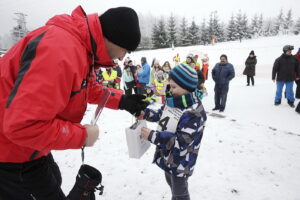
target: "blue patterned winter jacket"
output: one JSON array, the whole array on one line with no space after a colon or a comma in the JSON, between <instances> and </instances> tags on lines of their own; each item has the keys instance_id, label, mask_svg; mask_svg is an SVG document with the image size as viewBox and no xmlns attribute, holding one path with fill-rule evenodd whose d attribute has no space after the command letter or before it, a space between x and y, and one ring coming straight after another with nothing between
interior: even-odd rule
<instances>
[{"instance_id":1,"label":"blue patterned winter jacket","mask_svg":"<svg viewBox=\"0 0 300 200\"><path fill-rule=\"evenodd\" d=\"M172 108L166 105L164 105L157 111L152 110L147 108L145 111L145 118L147 121L158 122L158 130L152 130L148 138L149 141L157 146L153 162L157 164L162 169L178 177L188 177L192 175L198 154L205 124L207 117L201 101L200 101L187 108ZM173 115L173 124L168 124L171 119ZM169 116L170 112L172 116Z\"/></svg>"}]
</instances>

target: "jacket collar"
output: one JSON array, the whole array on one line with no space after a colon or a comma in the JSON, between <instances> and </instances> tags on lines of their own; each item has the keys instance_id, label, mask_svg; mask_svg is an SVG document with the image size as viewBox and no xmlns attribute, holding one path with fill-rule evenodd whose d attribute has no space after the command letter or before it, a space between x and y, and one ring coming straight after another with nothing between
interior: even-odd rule
<instances>
[{"instance_id":1,"label":"jacket collar","mask_svg":"<svg viewBox=\"0 0 300 200\"><path fill-rule=\"evenodd\" d=\"M95 63L96 65L107 66L113 66L114 64L112 60L109 56L106 49L102 32L102 30L99 19L97 14L86 15L85 11L84 11L80 5L72 12L71 16L66 14L60 15L55 16L49 20L46 24L49 25L54 25L60 27L69 32L81 42L85 46L87 50L90 54L94 55Z\"/></svg>"}]
</instances>

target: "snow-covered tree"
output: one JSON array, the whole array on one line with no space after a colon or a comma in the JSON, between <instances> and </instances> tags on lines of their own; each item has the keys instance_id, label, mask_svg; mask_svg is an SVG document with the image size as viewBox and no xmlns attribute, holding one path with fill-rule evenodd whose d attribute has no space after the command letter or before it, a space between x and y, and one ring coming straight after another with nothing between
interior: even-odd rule
<instances>
[{"instance_id":1,"label":"snow-covered tree","mask_svg":"<svg viewBox=\"0 0 300 200\"><path fill-rule=\"evenodd\" d=\"M258 20L258 35L261 36L262 36L264 31L264 26L263 28L264 22L263 16L261 13Z\"/></svg>"},{"instance_id":2,"label":"snow-covered tree","mask_svg":"<svg viewBox=\"0 0 300 200\"><path fill-rule=\"evenodd\" d=\"M292 10L290 9L287 14L285 18L284 17L284 22L283 27L286 33L290 32L292 28L293 23L292 16Z\"/></svg>"},{"instance_id":3,"label":"snow-covered tree","mask_svg":"<svg viewBox=\"0 0 300 200\"><path fill-rule=\"evenodd\" d=\"M248 26L248 19L246 13L244 13L242 19L242 29L244 33L243 38L244 38L248 39L252 37L251 36L250 30Z\"/></svg>"},{"instance_id":4,"label":"snow-covered tree","mask_svg":"<svg viewBox=\"0 0 300 200\"><path fill-rule=\"evenodd\" d=\"M283 32L284 21L284 17L283 10L281 9L279 14L276 19L273 29L273 31L276 35Z\"/></svg>"},{"instance_id":5,"label":"snow-covered tree","mask_svg":"<svg viewBox=\"0 0 300 200\"><path fill-rule=\"evenodd\" d=\"M256 38L259 34L259 19L257 14L256 13L252 19L250 28L250 32L252 36Z\"/></svg>"},{"instance_id":6,"label":"snow-covered tree","mask_svg":"<svg viewBox=\"0 0 300 200\"><path fill-rule=\"evenodd\" d=\"M163 18L161 18L158 23L158 36L159 44L159 48L162 48L169 47L168 41L167 34L165 26L165 23Z\"/></svg>"},{"instance_id":7,"label":"snow-covered tree","mask_svg":"<svg viewBox=\"0 0 300 200\"><path fill-rule=\"evenodd\" d=\"M237 40L237 29L235 19L233 13L232 15L229 22L227 29L227 39L228 41L232 41Z\"/></svg>"},{"instance_id":8,"label":"snow-covered tree","mask_svg":"<svg viewBox=\"0 0 300 200\"><path fill-rule=\"evenodd\" d=\"M200 43L204 45L205 45L209 44L210 40L207 27L206 26L206 22L205 18L204 18L200 28Z\"/></svg>"},{"instance_id":9,"label":"snow-covered tree","mask_svg":"<svg viewBox=\"0 0 300 200\"><path fill-rule=\"evenodd\" d=\"M296 22L295 25L294 29L296 34L299 34L300 32L300 17L299 17Z\"/></svg>"},{"instance_id":10,"label":"snow-covered tree","mask_svg":"<svg viewBox=\"0 0 300 200\"><path fill-rule=\"evenodd\" d=\"M225 37L223 36L225 35L224 30L222 26L219 21L216 10L215 12L211 12L210 17L208 24L208 33L211 40L212 37L216 37L218 41L224 41Z\"/></svg>"},{"instance_id":11,"label":"snow-covered tree","mask_svg":"<svg viewBox=\"0 0 300 200\"><path fill-rule=\"evenodd\" d=\"M142 35L140 45L139 43L138 49L142 50L147 49L151 49L152 47L151 38L148 36L146 36Z\"/></svg>"},{"instance_id":12,"label":"snow-covered tree","mask_svg":"<svg viewBox=\"0 0 300 200\"><path fill-rule=\"evenodd\" d=\"M186 46L190 45L190 41L188 39L188 28L187 21L185 17L183 17L180 25L180 38L178 44L179 42L180 46Z\"/></svg>"},{"instance_id":13,"label":"snow-covered tree","mask_svg":"<svg viewBox=\"0 0 300 200\"><path fill-rule=\"evenodd\" d=\"M267 36L273 36L277 34L274 27L275 26L273 21L275 20L270 19L268 20L266 20L265 23L264 30L264 34L262 35Z\"/></svg>"},{"instance_id":14,"label":"snow-covered tree","mask_svg":"<svg viewBox=\"0 0 300 200\"><path fill-rule=\"evenodd\" d=\"M200 30L198 26L195 22L194 19L193 20L190 27L189 26L188 33L188 40L190 41L191 45L196 45L200 43L200 37L199 30Z\"/></svg>"},{"instance_id":15,"label":"snow-covered tree","mask_svg":"<svg viewBox=\"0 0 300 200\"><path fill-rule=\"evenodd\" d=\"M244 36L244 31L243 33L244 29L243 31L244 27L243 26L244 21L243 23L243 17L241 12L240 10L236 16L236 31L237 39L241 40L239 41L241 42Z\"/></svg>"},{"instance_id":16,"label":"snow-covered tree","mask_svg":"<svg viewBox=\"0 0 300 200\"><path fill-rule=\"evenodd\" d=\"M154 24L152 28L152 35L151 39L152 39L153 48L158 48L160 47L159 40L159 33L157 24Z\"/></svg>"},{"instance_id":17,"label":"snow-covered tree","mask_svg":"<svg viewBox=\"0 0 300 200\"><path fill-rule=\"evenodd\" d=\"M176 34L177 28L176 30L176 25L175 16L174 18L173 13L171 13L170 18L169 16L167 31L168 29L167 33L168 31L168 42L171 47L172 42L175 45L173 46L177 46L177 39Z\"/></svg>"}]
</instances>

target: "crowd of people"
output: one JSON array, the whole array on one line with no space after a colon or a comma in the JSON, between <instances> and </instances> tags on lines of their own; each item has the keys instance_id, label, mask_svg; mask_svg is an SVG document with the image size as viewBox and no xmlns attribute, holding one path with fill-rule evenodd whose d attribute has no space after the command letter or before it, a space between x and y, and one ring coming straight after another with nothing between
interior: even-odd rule
<instances>
[{"instance_id":1,"label":"crowd of people","mask_svg":"<svg viewBox=\"0 0 300 200\"><path fill-rule=\"evenodd\" d=\"M185 64L196 70L198 77L198 82L197 86L205 95L206 91L204 84L208 77L209 65L209 59L207 54L201 57L201 62L198 62L199 55L194 55L190 53L186 56L184 60L180 60L180 56L178 52L173 58L173 64L165 60L161 66L159 60L154 58L150 66L145 57L141 57L141 65L133 65L133 62L128 56L123 63L123 72L120 72L120 68L118 64L112 70L118 70L118 77L117 72L111 73L114 78L114 84L104 84L104 86L113 87L120 90L120 76L125 94L133 94L133 93L145 95L148 102L152 104L156 102L164 104L168 85L169 73L173 68L181 63ZM288 104L294 109L295 98L299 98L299 83L300 71L299 67L300 57L300 48L295 55L292 55L293 46L289 45L285 45L283 48L283 54L275 60L272 72L272 79L276 84L275 106L281 105L282 89L285 84L286 88L284 94ZM211 72L212 78L215 83L214 92L215 107L211 110L216 111L224 112L226 104L229 87L229 83L235 76L235 71L233 65L228 62L227 55L224 54L220 56L220 62L216 63ZM246 86L255 85L254 76L255 78L257 59L254 50L251 50L245 61L245 68L242 75L246 75ZM103 79L98 81L103 84L106 80L104 74L108 72L101 72ZM296 96L293 90L294 81L296 84ZM300 113L300 104L297 105L296 112ZM107 71L111 71L109 68Z\"/></svg>"},{"instance_id":2,"label":"crowd of people","mask_svg":"<svg viewBox=\"0 0 300 200\"><path fill-rule=\"evenodd\" d=\"M43 26L29 33L12 47L0 60L0 153L0 199L74 200L79 199L88 200L95 199L94 193L101 181L101 174L97 169L85 164L80 167L74 186L69 194L65 195L61 188L62 179L59 168L51 154L51 150L79 149L93 146L99 137L99 126L80 124L89 103L96 104L105 97L105 91L109 91L110 95L105 106L117 110L126 110L138 119L158 122L157 131L142 127L141 137L157 146L153 161L164 171L165 179L171 190L173 199L189 200L188 179L193 173L207 117L201 100L206 94L205 82L208 78L209 70L209 56L189 54L182 61L178 53L173 57L174 65L167 61L161 62L154 58L150 66L145 56L140 59L140 66L127 57L121 67L117 60L122 61L126 55L137 48L141 39L138 16L133 9L126 7L111 8L99 16L95 14L87 15L79 5L71 14L56 15ZM300 98L300 71L299 66L300 48L296 56L292 55L293 46L287 44L283 49L283 53L274 63L272 78L277 86L275 105L281 105L282 89L286 84L285 96L290 106L295 107L293 85L295 80L297 85L296 98ZM235 77L234 67L228 60L227 55L222 54L219 61L211 70L212 78L215 83L215 106L213 110L225 111L229 82ZM247 77L247 84L254 86L255 66L257 62L255 54L251 51L246 61L244 73ZM150 109L147 105L160 102L161 108L157 110ZM295 110L300 113L300 102Z\"/></svg>"}]
</instances>

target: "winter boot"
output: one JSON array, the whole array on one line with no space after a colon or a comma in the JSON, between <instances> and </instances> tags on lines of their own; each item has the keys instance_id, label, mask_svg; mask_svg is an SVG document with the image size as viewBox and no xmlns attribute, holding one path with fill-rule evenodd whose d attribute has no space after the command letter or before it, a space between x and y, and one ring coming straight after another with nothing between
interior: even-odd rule
<instances>
[{"instance_id":1,"label":"winter boot","mask_svg":"<svg viewBox=\"0 0 300 200\"><path fill-rule=\"evenodd\" d=\"M290 107L294 108L295 107L294 102L293 102L289 100L288 99L288 103Z\"/></svg>"},{"instance_id":2,"label":"winter boot","mask_svg":"<svg viewBox=\"0 0 300 200\"><path fill-rule=\"evenodd\" d=\"M299 102L295 110L296 112L300 114L300 102Z\"/></svg>"},{"instance_id":3,"label":"winter boot","mask_svg":"<svg viewBox=\"0 0 300 200\"><path fill-rule=\"evenodd\" d=\"M281 104L281 98L280 100L275 102L275 104L276 106Z\"/></svg>"},{"instance_id":4,"label":"winter boot","mask_svg":"<svg viewBox=\"0 0 300 200\"><path fill-rule=\"evenodd\" d=\"M100 195L102 195L104 187L101 184L102 179L102 175L100 171L99 171L95 168L85 164L83 165L82 165L77 175L75 184L72 189L67 198L67 200L95 200L95 196L94 192L97 190L100 190ZM99 185L100 183L100 187L96 187Z\"/></svg>"}]
</instances>

